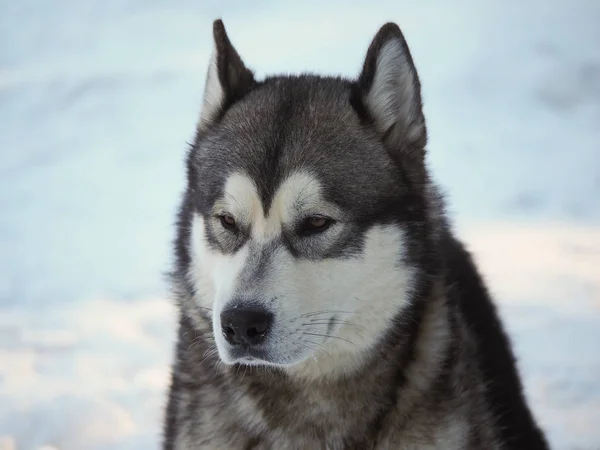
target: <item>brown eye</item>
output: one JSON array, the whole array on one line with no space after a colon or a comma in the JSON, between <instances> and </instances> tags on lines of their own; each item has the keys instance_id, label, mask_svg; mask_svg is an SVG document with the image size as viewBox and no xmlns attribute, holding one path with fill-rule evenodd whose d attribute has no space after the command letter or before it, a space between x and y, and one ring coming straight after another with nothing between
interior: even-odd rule
<instances>
[{"instance_id":1,"label":"brown eye","mask_svg":"<svg viewBox=\"0 0 600 450\"><path fill-rule=\"evenodd\" d=\"M310 228L314 229L318 229L324 227L327 223L327 219L326 219L322 217L312 217L308 219L307 220L307 224Z\"/></svg>"},{"instance_id":2,"label":"brown eye","mask_svg":"<svg viewBox=\"0 0 600 450\"><path fill-rule=\"evenodd\" d=\"M220 220L223 227L227 229L232 230L236 229L236 222L234 217L228 214L224 214L220 216Z\"/></svg>"},{"instance_id":3,"label":"brown eye","mask_svg":"<svg viewBox=\"0 0 600 450\"><path fill-rule=\"evenodd\" d=\"M312 216L305 219L301 226L300 230L300 234L309 235L322 232L328 229L334 222L334 220L326 217L320 216Z\"/></svg>"}]
</instances>

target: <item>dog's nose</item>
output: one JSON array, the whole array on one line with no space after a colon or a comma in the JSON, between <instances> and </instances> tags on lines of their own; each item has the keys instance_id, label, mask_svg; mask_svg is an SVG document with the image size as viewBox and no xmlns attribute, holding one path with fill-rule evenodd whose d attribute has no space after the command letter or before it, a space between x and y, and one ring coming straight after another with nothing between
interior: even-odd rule
<instances>
[{"instance_id":1,"label":"dog's nose","mask_svg":"<svg viewBox=\"0 0 600 450\"><path fill-rule=\"evenodd\" d=\"M264 339L270 329L273 319L273 314L261 308L231 308L222 312L220 316L223 335L228 342L233 345L246 345L252 346L260 344Z\"/></svg>"}]
</instances>

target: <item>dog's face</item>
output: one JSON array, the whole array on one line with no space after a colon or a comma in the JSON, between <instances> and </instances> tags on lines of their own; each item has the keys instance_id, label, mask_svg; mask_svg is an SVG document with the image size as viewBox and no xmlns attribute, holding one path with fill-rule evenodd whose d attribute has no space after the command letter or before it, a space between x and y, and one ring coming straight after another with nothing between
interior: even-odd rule
<instances>
[{"instance_id":1,"label":"dog's face","mask_svg":"<svg viewBox=\"0 0 600 450\"><path fill-rule=\"evenodd\" d=\"M219 356L225 364L275 365L298 371L311 365L326 371L349 369L387 330L409 300L419 270L420 230L427 214L423 174L424 121L416 72L401 32L395 25L385 25L377 34L366 57L363 73L357 81L309 76L272 78L257 83L227 38L221 21L215 22L215 50L209 69L197 140L188 158L188 189L185 197L182 229L186 230L180 267L194 291L194 307L209 312Z\"/></svg>"}]
</instances>

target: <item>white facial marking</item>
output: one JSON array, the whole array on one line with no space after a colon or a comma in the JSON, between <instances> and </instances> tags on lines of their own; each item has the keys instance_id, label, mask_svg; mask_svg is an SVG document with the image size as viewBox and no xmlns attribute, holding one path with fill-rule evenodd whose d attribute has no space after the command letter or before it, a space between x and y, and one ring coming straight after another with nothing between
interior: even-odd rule
<instances>
[{"instance_id":1,"label":"white facial marking","mask_svg":"<svg viewBox=\"0 0 600 450\"><path fill-rule=\"evenodd\" d=\"M411 268L401 266L401 260L405 246L405 234L400 228L393 226L374 226L366 234L361 257L348 259L331 259L318 262L303 262L299 269L307 280L314 284L312 301L302 305L303 309L314 311L324 310L343 311L336 314L313 316L317 318L334 315L338 321L349 322L337 324L334 328L335 337L324 342L316 360L308 359L301 364L289 368L290 373L306 378L317 378L324 375L333 375L353 370L363 362L369 348L374 345L388 328L391 322L406 304L412 288L413 272ZM324 333L326 326L320 326L319 332Z\"/></svg>"},{"instance_id":2,"label":"white facial marking","mask_svg":"<svg viewBox=\"0 0 600 450\"><path fill-rule=\"evenodd\" d=\"M387 328L390 322L406 303L411 286L412 270L401 265L406 238L402 229L396 226L375 226L365 233L362 250L354 256L308 259L294 256L282 245L272 250L251 296L253 300L259 299L274 315L274 322L265 344L269 361L261 363L285 366L291 374L306 377L317 377L351 370L361 362L366 349L373 345ZM240 275L252 260L251 255L293 228L293 224L310 215L318 214L336 218L340 222L318 237L286 236L301 252L306 239L319 239L310 243L311 251L328 248L336 243L344 226L342 212L323 198L321 186L317 179L304 171L290 176L280 185L266 214L254 183L247 176L238 173L230 176L225 185L223 197L214 205L214 214L225 212L232 215L240 226L250 229L250 238L233 254L224 254L210 246L206 240L205 223L203 217L195 216L192 231L192 269L190 274L199 294L198 305L213 308L213 323L219 356L226 363L232 363L227 344L220 332L220 313L235 294L243 293L246 287L239 284Z\"/></svg>"},{"instance_id":3,"label":"white facial marking","mask_svg":"<svg viewBox=\"0 0 600 450\"><path fill-rule=\"evenodd\" d=\"M316 179L308 174L302 172L291 174L280 186L274 196L267 216L265 212L254 182L245 175L238 173L231 175L225 185L225 196L215 204L215 212L227 212L235 217L237 222L251 228L252 239L262 243L266 243L281 235L283 225L292 223L297 217L299 209L305 214L329 212L327 213L337 213L337 208L323 200L320 193L321 186Z\"/></svg>"}]
</instances>

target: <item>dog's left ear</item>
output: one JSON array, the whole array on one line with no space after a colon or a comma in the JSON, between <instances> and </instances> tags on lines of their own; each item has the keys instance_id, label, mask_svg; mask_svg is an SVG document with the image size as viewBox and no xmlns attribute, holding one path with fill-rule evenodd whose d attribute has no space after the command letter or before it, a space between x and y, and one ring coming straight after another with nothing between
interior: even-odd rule
<instances>
[{"instance_id":1,"label":"dog's left ear","mask_svg":"<svg viewBox=\"0 0 600 450\"><path fill-rule=\"evenodd\" d=\"M254 87L255 83L253 72L247 68L236 50L231 43L227 34L222 20L218 19L213 22L214 49L211 57L206 79L203 103L198 127L200 131L205 131L236 101L245 95Z\"/></svg>"},{"instance_id":2,"label":"dog's left ear","mask_svg":"<svg viewBox=\"0 0 600 450\"><path fill-rule=\"evenodd\" d=\"M423 157L427 138L426 127L423 113L419 79L408 46L400 29L395 23L386 23L376 34L367 52L362 71L357 82L359 101L376 128L380 132L385 144L391 152L406 152L414 156L418 154Z\"/></svg>"}]
</instances>

